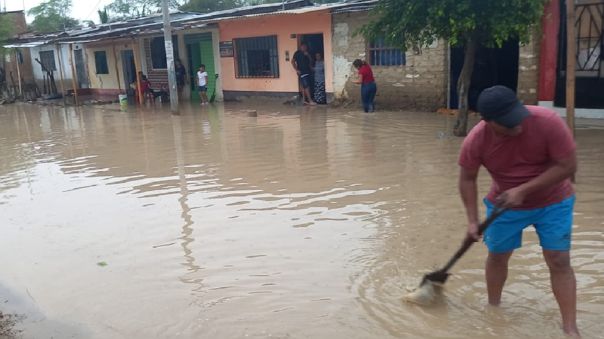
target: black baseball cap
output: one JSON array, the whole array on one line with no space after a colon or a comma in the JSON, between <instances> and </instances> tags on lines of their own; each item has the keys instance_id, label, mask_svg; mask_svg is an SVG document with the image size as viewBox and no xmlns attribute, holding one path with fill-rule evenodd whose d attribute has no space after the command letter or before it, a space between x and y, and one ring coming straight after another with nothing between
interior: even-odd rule
<instances>
[{"instance_id":1,"label":"black baseball cap","mask_svg":"<svg viewBox=\"0 0 604 339\"><path fill-rule=\"evenodd\" d=\"M489 121L493 121L507 128L513 128L520 124L524 118L526 118L530 114L528 110L518 99L514 91L507 87L499 85L484 89L477 100L477 109L484 120Z\"/></svg>"}]
</instances>

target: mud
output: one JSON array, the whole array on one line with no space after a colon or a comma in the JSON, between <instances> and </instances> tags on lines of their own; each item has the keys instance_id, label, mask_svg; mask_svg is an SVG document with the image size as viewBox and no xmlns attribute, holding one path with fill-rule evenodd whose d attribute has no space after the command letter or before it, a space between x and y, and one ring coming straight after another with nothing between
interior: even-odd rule
<instances>
[{"instance_id":1,"label":"mud","mask_svg":"<svg viewBox=\"0 0 604 339\"><path fill-rule=\"evenodd\" d=\"M523 248L513 256L502 308L487 308L483 270L484 246L477 245L456 265L439 301L428 309L401 302L402 296L417 285L424 274L444 264L462 241L465 228L464 212L456 191L457 155L462 140L449 135L455 118L435 114L404 112L359 113L351 107L335 109L293 107L279 104L186 106L177 117L158 107L120 112L118 106L70 108L18 104L0 107L0 210L2 233L0 240L0 286L11 294L0 310L27 316L17 327L25 337L142 338L528 338L561 338L558 309L550 289L548 273L534 231L526 232ZM573 255L578 282L579 325L586 338L599 338L604 331L604 232L604 174L604 129L599 122L578 122L579 165ZM488 174L483 172L480 178L482 194L488 187Z\"/></svg>"}]
</instances>

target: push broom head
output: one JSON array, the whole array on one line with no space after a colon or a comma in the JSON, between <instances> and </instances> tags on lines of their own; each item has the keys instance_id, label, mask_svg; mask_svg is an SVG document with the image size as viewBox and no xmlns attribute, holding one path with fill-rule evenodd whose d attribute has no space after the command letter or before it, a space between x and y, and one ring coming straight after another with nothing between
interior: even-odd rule
<instances>
[{"instance_id":1,"label":"push broom head","mask_svg":"<svg viewBox=\"0 0 604 339\"><path fill-rule=\"evenodd\" d=\"M425 275L419 287L411 292L403 296L403 300L407 302L417 304L423 306L427 306L433 304L436 299L437 292L442 286L446 281L450 274L443 270L439 270Z\"/></svg>"}]
</instances>

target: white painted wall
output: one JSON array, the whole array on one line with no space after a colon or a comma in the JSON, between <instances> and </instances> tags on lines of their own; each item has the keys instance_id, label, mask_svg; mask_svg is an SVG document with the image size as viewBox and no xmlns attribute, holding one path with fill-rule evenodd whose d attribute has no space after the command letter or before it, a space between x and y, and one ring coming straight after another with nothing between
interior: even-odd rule
<instances>
[{"instance_id":1,"label":"white painted wall","mask_svg":"<svg viewBox=\"0 0 604 339\"><path fill-rule=\"evenodd\" d=\"M575 108L575 117L577 118L600 119L604 119L604 109L595 109L579 108ZM566 117L566 107L558 107L554 106L552 101L540 101L539 106L547 107L552 109L558 113L562 117Z\"/></svg>"},{"instance_id":2,"label":"white painted wall","mask_svg":"<svg viewBox=\"0 0 604 339\"><path fill-rule=\"evenodd\" d=\"M58 46L52 45L45 45L31 48L30 52L34 79L39 85L42 83L45 73L40 64L35 59L40 59L40 51L54 51L56 70L53 74L58 90L61 91L61 87L60 83L61 79L61 66L62 68L64 85L66 89L72 87L72 69L70 63L70 52L69 45L65 44L59 44ZM74 44L74 49L79 48L84 48L78 44ZM57 53L57 49L61 54Z\"/></svg>"}]
</instances>

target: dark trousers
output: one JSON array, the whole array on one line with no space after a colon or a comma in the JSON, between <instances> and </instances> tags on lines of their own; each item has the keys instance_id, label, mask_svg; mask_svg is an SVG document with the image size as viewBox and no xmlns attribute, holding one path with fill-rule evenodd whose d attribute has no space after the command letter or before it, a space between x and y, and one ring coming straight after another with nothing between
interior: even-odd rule
<instances>
[{"instance_id":1,"label":"dark trousers","mask_svg":"<svg viewBox=\"0 0 604 339\"><path fill-rule=\"evenodd\" d=\"M374 111L374 101L377 90L377 87L374 81L370 83L364 84L361 85L361 95L363 107L365 112L369 113Z\"/></svg>"}]
</instances>

